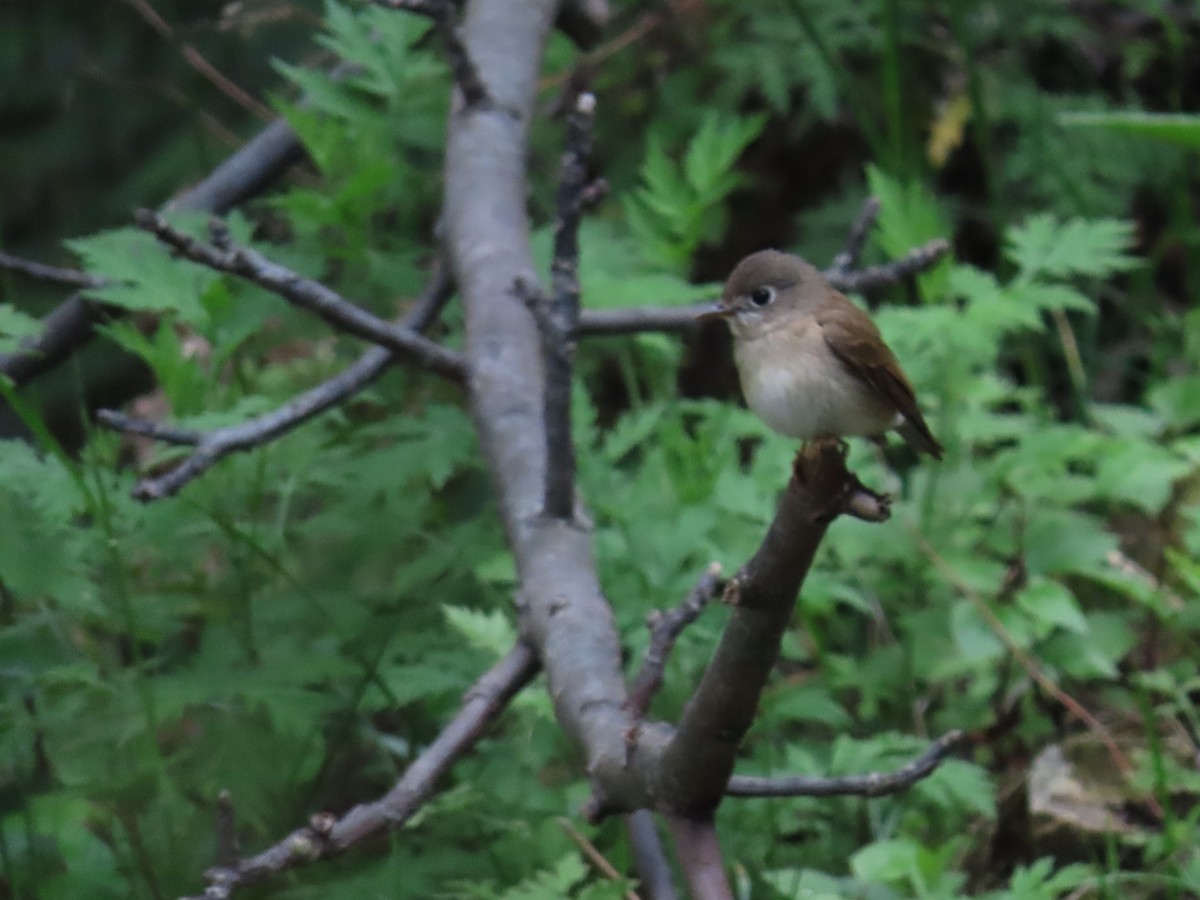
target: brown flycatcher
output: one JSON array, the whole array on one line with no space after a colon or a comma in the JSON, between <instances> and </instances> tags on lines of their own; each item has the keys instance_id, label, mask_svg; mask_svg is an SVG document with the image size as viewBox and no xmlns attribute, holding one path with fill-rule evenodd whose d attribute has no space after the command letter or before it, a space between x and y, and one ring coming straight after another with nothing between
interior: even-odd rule
<instances>
[{"instance_id":1,"label":"brown flycatcher","mask_svg":"<svg viewBox=\"0 0 1200 900\"><path fill-rule=\"evenodd\" d=\"M895 428L911 447L940 459L944 449L931 432L919 408L911 383L870 317L829 284L821 272L800 257L766 249L744 258L730 274L717 308L706 315L724 317L733 333L735 358L745 398L750 408L774 431L806 441L818 438L854 436L878 437Z\"/></svg>"}]
</instances>

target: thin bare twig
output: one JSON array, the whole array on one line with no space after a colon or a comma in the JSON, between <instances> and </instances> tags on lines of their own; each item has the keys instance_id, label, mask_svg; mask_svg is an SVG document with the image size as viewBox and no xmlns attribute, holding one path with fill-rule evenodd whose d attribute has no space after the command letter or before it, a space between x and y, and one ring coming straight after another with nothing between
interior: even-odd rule
<instances>
[{"instance_id":1,"label":"thin bare twig","mask_svg":"<svg viewBox=\"0 0 1200 900\"><path fill-rule=\"evenodd\" d=\"M932 774L944 760L972 738L967 732L954 730L934 741L924 752L902 767L891 772L834 777L792 776L779 777L735 776L730 779L726 792L728 796L743 797L823 797L849 795L876 797L903 791Z\"/></svg>"},{"instance_id":2,"label":"thin bare twig","mask_svg":"<svg viewBox=\"0 0 1200 900\"><path fill-rule=\"evenodd\" d=\"M679 306L635 307L620 309L583 309L579 320L578 333L580 337L623 335L650 332L683 333L698 327L701 314L712 311L711 299ZM949 251L949 244L942 240L930 241L889 264L857 270L839 268L840 263L855 246L857 230L864 224L861 218L852 231L847 247L823 273L835 289L845 292L868 292L884 288L931 267Z\"/></svg>"},{"instance_id":3,"label":"thin bare twig","mask_svg":"<svg viewBox=\"0 0 1200 900\"><path fill-rule=\"evenodd\" d=\"M0 251L0 268L15 272L35 279L84 289L103 287L108 283L106 279L76 270L52 266Z\"/></svg>"},{"instance_id":4,"label":"thin bare twig","mask_svg":"<svg viewBox=\"0 0 1200 900\"><path fill-rule=\"evenodd\" d=\"M219 221L213 224L213 245L208 245L170 225L162 215L141 209L136 215L136 223L187 259L218 271L234 274L270 290L293 305L315 314L336 328L381 345L412 360L424 368L458 382L465 378L466 368L462 355L403 327L390 323L358 307L321 282L306 278L248 248L232 244Z\"/></svg>"},{"instance_id":5,"label":"thin bare twig","mask_svg":"<svg viewBox=\"0 0 1200 900\"><path fill-rule=\"evenodd\" d=\"M437 783L457 759L466 753L481 737L487 725L539 671L535 652L521 641L507 655L484 674L466 694L462 706L435 740L416 758L393 788L379 800L355 807L339 819L325 812L313 816L308 826L299 829L259 855L239 860L233 866L213 868L204 874L208 884L206 891L191 900L227 900L237 889L259 882L273 875L340 854L378 833L401 826L429 799Z\"/></svg>"},{"instance_id":6,"label":"thin bare twig","mask_svg":"<svg viewBox=\"0 0 1200 900\"><path fill-rule=\"evenodd\" d=\"M632 713L639 719L645 716L653 698L662 684L664 667L678 637L686 627L696 620L709 602L722 588L721 565L714 561L707 568L682 603L666 613L655 611L648 622L651 636L641 667L630 688L627 704Z\"/></svg>"},{"instance_id":7,"label":"thin bare twig","mask_svg":"<svg viewBox=\"0 0 1200 900\"><path fill-rule=\"evenodd\" d=\"M178 40L174 29L151 5L147 0L125 0L163 39L177 44L181 54L191 67L237 104L261 119L270 120L273 115L272 110L254 98L215 67L192 45Z\"/></svg>"},{"instance_id":8,"label":"thin bare twig","mask_svg":"<svg viewBox=\"0 0 1200 900\"><path fill-rule=\"evenodd\" d=\"M858 263L864 249L868 235L878 216L881 208L880 200L876 197L869 197L863 204L857 217L850 230L843 250L835 256L827 273L827 278L831 272L847 273Z\"/></svg>"},{"instance_id":9,"label":"thin bare twig","mask_svg":"<svg viewBox=\"0 0 1200 900\"><path fill-rule=\"evenodd\" d=\"M547 298L539 290L528 294L529 304L538 324L545 370L543 396L546 445L546 469L543 500L543 514L570 521L574 514L575 474L575 454L571 423L571 400L576 331L580 313L580 289L578 277L578 229L582 206L581 199L587 185L586 170L591 148L595 101L591 94L581 93L568 119L567 134L558 189L552 268L552 297Z\"/></svg>"},{"instance_id":10,"label":"thin bare twig","mask_svg":"<svg viewBox=\"0 0 1200 900\"><path fill-rule=\"evenodd\" d=\"M217 867L232 867L236 865L240 855L236 830L235 810L230 792L222 789L218 794L214 825L217 841Z\"/></svg>"},{"instance_id":11,"label":"thin bare twig","mask_svg":"<svg viewBox=\"0 0 1200 900\"><path fill-rule=\"evenodd\" d=\"M625 880L612 863L595 847L594 843L578 830L568 818L558 817L556 821L568 836L600 872L611 881L621 882ZM625 894L626 900L641 900L638 894L632 890L626 889Z\"/></svg>"},{"instance_id":12,"label":"thin bare twig","mask_svg":"<svg viewBox=\"0 0 1200 900\"><path fill-rule=\"evenodd\" d=\"M431 19L442 43L448 65L468 109L486 106L492 102L486 87L463 41L458 29L455 5L449 0L372 0L378 5L393 9L411 12Z\"/></svg>"},{"instance_id":13,"label":"thin bare twig","mask_svg":"<svg viewBox=\"0 0 1200 900\"><path fill-rule=\"evenodd\" d=\"M869 292L896 284L913 275L930 268L940 260L950 249L949 243L942 239L935 239L911 250L903 256L888 263L859 270L842 272L835 278L830 277L830 283L839 290L845 292Z\"/></svg>"},{"instance_id":14,"label":"thin bare twig","mask_svg":"<svg viewBox=\"0 0 1200 900\"><path fill-rule=\"evenodd\" d=\"M134 497L145 502L171 496L226 456L268 443L360 391L377 379L400 358L394 350L376 346L364 352L357 361L337 375L301 394L279 408L239 423L203 433L132 418L111 410L98 410L97 420L105 426L122 432L141 435L172 444L192 446L196 448L186 459L164 474L141 479L134 489ZM397 324L417 334L429 326L452 293L452 284L447 266L440 258L435 264L428 283L421 297Z\"/></svg>"}]
</instances>

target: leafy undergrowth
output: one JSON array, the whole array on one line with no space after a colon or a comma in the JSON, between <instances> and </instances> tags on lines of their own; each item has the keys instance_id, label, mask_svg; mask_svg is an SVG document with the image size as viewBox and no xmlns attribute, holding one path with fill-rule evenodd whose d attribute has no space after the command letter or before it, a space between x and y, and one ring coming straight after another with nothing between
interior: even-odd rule
<instances>
[{"instance_id":1,"label":"leafy undergrowth","mask_svg":"<svg viewBox=\"0 0 1200 900\"><path fill-rule=\"evenodd\" d=\"M719 824L741 896L758 898L1181 897L1200 895L1196 754L1200 577L1200 319L1196 310L1151 304L1155 260L1126 204L1141 182L1110 146L1106 164L1125 204L1073 205L1052 170L1005 194L1034 164L1018 153L998 178L993 260L949 261L876 305L876 319L910 375L948 457L938 465L855 441L850 462L865 482L897 496L889 523L836 522L815 564L739 771L838 775L898 767L948 729L980 730L981 740L907 793L884 799L730 800ZM318 809L343 810L386 789L457 707L464 689L512 644L514 576L466 410L454 388L398 370L339 410L263 449L229 458L175 499L141 506L129 498L138 471L169 464L180 453L95 432L78 459L61 452L29 403L8 393L41 440L0 444L0 785L0 849L6 897L159 897L194 891L214 855L213 798L231 791L246 851L274 842ZM654 59L617 57L601 77L599 155L618 196L583 226L584 300L593 307L683 303L715 289L690 279L725 267L721 238L757 229L746 204L771 205L756 150L822 121L865 88L832 63L843 52L932 66L907 17L890 24L845 5L784 3L754 17L717 2L706 37L720 52L669 71L655 105L638 80ZM732 570L756 548L796 451L728 397L680 397L681 371L729 368L716 334L595 339L580 348L576 416L581 486L591 508L599 566L633 661L644 647L646 613L680 599L711 559ZM291 114L321 173L320 185L293 188L232 228L248 240L257 221L287 239L259 248L386 316L416 291L428 244L448 77L412 19L376 9L329 8L327 45L363 67L340 82L287 68L313 101ZM598 875L575 843L577 828L623 873L632 865L619 822L588 830L577 818L588 787L538 685L523 694L423 812L386 843L283 880L274 897L617 898L629 887ZM115 325L109 335L152 366L172 421L208 428L266 410L339 370L359 349L256 290L167 257L136 232L117 230L71 243L91 272L127 280L105 299L165 316L152 335ZM892 146L863 123L879 167L863 167L842 196L801 216L801 229L836 220L800 248L823 264L854 216L846 196L883 198L873 258L892 257L977 215L931 187L918 144ZM654 713L675 717L702 669L724 619L715 607L682 636ZM971 71L962 90L999 105L993 117L1021 116L1017 75L990 94ZM763 43L762 84L752 87L736 43L751 30ZM658 112L646 143L630 142L617 110ZM954 19L958 43L987 42L987 23ZM892 105L878 113L912 140L911 110ZM792 33L836 35L788 57ZM458 342L460 313L452 306L438 336ZM558 136L547 128L534 147L553 160ZM787 117L797 90L813 101L804 116ZM694 101L705 84L721 80L708 105ZM552 180L539 172L534 207Z\"/></svg>"}]
</instances>

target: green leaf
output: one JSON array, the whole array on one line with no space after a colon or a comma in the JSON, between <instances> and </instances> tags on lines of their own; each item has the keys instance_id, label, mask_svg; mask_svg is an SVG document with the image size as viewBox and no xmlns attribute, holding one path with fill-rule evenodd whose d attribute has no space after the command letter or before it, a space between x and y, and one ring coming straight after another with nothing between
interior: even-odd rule
<instances>
[{"instance_id":1,"label":"green leaf","mask_svg":"<svg viewBox=\"0 0 1200 900\"><path fill-rule=\"evenodd\" d=\"M100 232L94 236L66 241L67 246L82 259L88 272L111 281L106 287L90 290L92 295L125 309L174 312L184 321L194 325L202 325L207 317L199 298L218 275L207 268L175 258L150 235L134 227ZM187 227L188 221L172 221L178 227ZM194 227L199 221L191 217L190 221Z\"/></svg>"},{"instance_id":2,"label":"green leaf","mask_svg":"<svg viewBox=\"0 0 1200 900\"><path fill-rule=\"evenodd\" d=\"M1147 395L1151 406L1176 428L1183 429L1191 428L1200 423L1200 375L1186 375L1165 380L1152 387Z\"/></svg>"},{"instance_id":3,"label":"green leaf","mask_svg":"<svg viewBox=\"0 0 1200 900\"><path fill-rule=\"evenodd\" d=\"M908 838L892 840L886 840L867 845L852 856L850 862L850 867L855 876L864 880L896 884L917 879L920 869L919 861L921 846Z\"/></svg>"},{"instance_id":4,"label":"green leaf","mask_svg":"<svg viewBox=\"0 0 1200 900\"><path fill-rule=\"evenodd\" d=\"M468 641L471 646L488 651L499 657L507 653L512 647L516 638L516 631L503 612L498 609L486 612L448 605L443 605L442 609L448 624Z\"/></svg>"},{"instance_id":5,"label":"green leaf","mask_svg":"<svg viewBox=\"0 0 1200 900\"><path fill-rule=\"evenodd\" d=\"M880 200L880 211L873 237L888 259L897 259L912 249L933 239L944 238L951 234L951 229L934 195L927 185L916 180L904 181L893 177L873 165L868 165L866 172L869 191ZM922 273L917 278L923 298L927 301L939 300L945 292L949 261L943 260L932 268Z\"/></svg>"},{"instance_id":6,"label":"green leaf","mask_svg":"<svg viewBox=\"0 0 1200 900\"><path fill-rule=\"evenodd\" d=\"M700 199L718 200L732 188L733 184L727 180L729 172L745 148L758 136L766 122L766 115L757 115L746 119L726 118L715 112L710 112L705 118L700 129L691 141L684 159L684 172L688 182Z\"/></svg>"},{"instance_id":7,"label":"green leaf","mask_svg":"<svg viewBox=\"0 0 1200 900\"><path fill-rule=\"evenodd\" d=\"M1058 121L1063 125L1073 128L1095 128L1152 139L1200 150L1200 115L1154 113L1132 110L1090 113L1092 112L1065 112L1059 114Z\"/></svg>"},{"instance_id":8,"label":"green leaf","mask_svg":"<svg viewBox=\"0 0 1200 900\"><path fill-rule=\"evenodd\" d=\"M1001 658L1007 651L1003 642L984 618L979 614L970 601L960 600L953 606L951 613L951 630L955 645L962 656L978 664Z\"/></svg>"},{"instance_id":9,"label":"green leaf","mask_svg":"<svg viewBox=\"0 0 1200 900\"><path fill-rule=\"evenodd\" d=\"M1087 620L1073 594L1059 582L1043 578L1035 578L1017 593L1016 600L1018 605L1036 619L1079 634L1086 634L1089 629Z\"/></svg>"},{"instance_id":10,"label":"green leaf","mask_svg":"<svg viewBox=\"0 0 1200 900\"><path fill-rule=\"evenodd\" d=\"M1103 565L1108 554L1117 549L1117 539L1095 518L1083 513L1067 510L1046 509L1033 512L1023 539L1027 569L1031 575L1049 575L1072 572L1084 572Z\"/></svg>"},{"instance_id":11,"label":"green leaf","mask_svg":"<svg viewBox=\"0 0 1200 900\"><path fill-rule=\"evenodd\" d=\"M1103 276L1116 272L1125 271L1140 265L1140 261L1127 253L1133 242L1133 224L1127 221L1114 219L1074 220L1060 221L1050 214L1039 214L1029 217L1021 226L1011 229L1007 236L1007 256L1021 268L1021 279L1078 275Z\"/></svg>"},{"instance_id":12,"label":"green leaf","mask_svg":"<svg viewBox=\"0 0 1200 900\"><path fill-rule=\"evenodd\" d=\"M9 303L0 303L0 352L9 352L19 344L20 339L32 336L40 333L42 328L40 320L17 309Z\"/></svg>"}]
</instances>

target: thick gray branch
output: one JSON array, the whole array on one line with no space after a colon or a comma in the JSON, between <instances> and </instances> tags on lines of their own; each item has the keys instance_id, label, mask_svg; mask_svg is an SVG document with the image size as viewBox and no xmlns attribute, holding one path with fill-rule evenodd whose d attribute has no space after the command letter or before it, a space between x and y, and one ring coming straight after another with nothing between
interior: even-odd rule
<instances>
[{"instance_id":1,"label":"thick gray branch","mask_svg":"<svg viewBox=\"0 0 1200 900\"><path fill-rule=\"evenodd\" d=\"M445 205L448 247L464 304L472 410L519 573L521 628L540 654L559 722L584 753L589 774L607 797L616 797L624 810L647 805L627 764L626 734L633 723L624 707L625 689L615 622L597 579L588 533L573 523L540 516L546 463L540 335L516 285L537 283L527 234L525 165L527 130L534 103L542 49L557 7L553 0L477 0L468 5L462 28L466 43L496 106L461 109L453 113L448 132Z\"/></svg>"}]
</instances>

